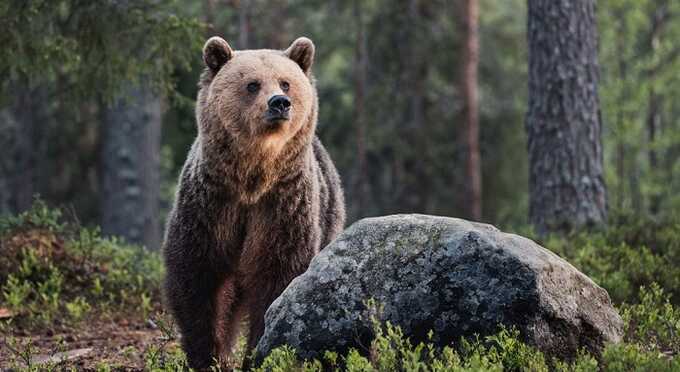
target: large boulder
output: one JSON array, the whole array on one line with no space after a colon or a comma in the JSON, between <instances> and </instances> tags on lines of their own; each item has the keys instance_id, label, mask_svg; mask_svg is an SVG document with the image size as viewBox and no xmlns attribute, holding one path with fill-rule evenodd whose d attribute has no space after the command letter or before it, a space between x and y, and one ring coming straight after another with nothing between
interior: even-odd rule
<instances>
[{"instance_id":1,"label":"large boulder","mask_svg":"<svg viewBox=\"0 0 680 372\"><path fill-rule=\"evenodd\" d=\"M293 281L268 310L265 317L266 330L257 347L256 358L260 359L277 346L289 344L304 358L320 357L324 350L347 351L350 347L366 352L372 336L371 320L366 315L366 300L372 299L384 306L382 319L398 325L413 342L426 341L428 332L434 331L434 343L441 345L456 343L463 337L494 334L503 325L518 328L524 340L552 356L570 359L583 347L597 355L605 343L621 341L622 321L612 304L607 292L567 262L529 239L502 232L492 226L458 219L423 215L395 215L384 217L363 219L350 227L313 259L308 270Z\"/></svg>"}]
</instances>

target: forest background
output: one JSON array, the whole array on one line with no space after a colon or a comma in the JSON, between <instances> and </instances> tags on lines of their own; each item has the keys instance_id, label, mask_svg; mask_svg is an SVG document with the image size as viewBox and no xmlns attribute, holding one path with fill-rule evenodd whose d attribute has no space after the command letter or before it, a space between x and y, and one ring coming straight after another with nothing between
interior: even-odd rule
<instances>
[{"instance_id":1,"label":"forest background","mask_svg":"<svg viewBox=\"0 0 680 372\"><path fill-rule=\"evenodd\" d=\"M309 36L318 47L314 69L320 100L319 135L337 165L344 184L350 223L362 217L412 212L471 218L518 230L529 227L529 163L525 125L528 98L527 5L524 0L478 1L478 55L476 84L478 149L470 147L465 75L469 44L469 15L463 1L417 0L315 1L206 0L202 1L4 1L0 2L2 36L0 119L0 213L16 213L29 208L36 194L51 204L67 208L86 226L101 226L103 232L155 249L160 246L164 218L172 202L177 177L195 135L194 106L198 77L202 70L201 47L208 36L221 35L236 49L266 48L283 49L298 36ZM680 208L680 47L680 3L670 0L601 0L596 3L604 174L610 220L626 216L664 218ZM472 182L468 162L472 151L479 151L479 183Z\"/></svg>"}]
</instances>

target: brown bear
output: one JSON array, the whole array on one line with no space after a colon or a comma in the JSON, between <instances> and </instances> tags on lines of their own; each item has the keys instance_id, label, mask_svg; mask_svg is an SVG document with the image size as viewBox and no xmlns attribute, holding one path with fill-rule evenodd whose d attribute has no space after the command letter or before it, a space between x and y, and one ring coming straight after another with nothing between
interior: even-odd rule
<instances>
[{"instance_id":1,"label":"brown bear","mask_svg":"<svg viewBox=\"0 0 680 372\"><path fill-rule=\"evenodd\" d=\"M299 37L287 50L255 50L233 51L224 39L213 37L204 45L203 56L206 68L200 79L196 110L198 133L181 173L175 202L168 221L163 252L166 271L164 286L166 302L179 327L183 347L191 367L201 369L208 367L216 360L223 364L228 360L242 319L247 316L249 323L247 349L252 351L264 331L264 312L294 278L305 271L314 255L335 238L343 228L345 217L343 194L339 177L329 156L316 135L318 103L314 79L311 72L315 48L311 40Z\"/></svg>"}]
</instances>

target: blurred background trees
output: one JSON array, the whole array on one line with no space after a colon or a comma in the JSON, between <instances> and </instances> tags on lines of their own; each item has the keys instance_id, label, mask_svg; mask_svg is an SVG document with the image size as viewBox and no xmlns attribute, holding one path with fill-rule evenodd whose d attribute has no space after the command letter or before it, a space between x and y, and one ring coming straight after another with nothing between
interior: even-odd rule
<instances>
[{"instance_id":1,"label":"blurred background trees","mask_svg":"<svg viewBox=\"0 0 680 372\"><path fill-rule=\"evenodd\" d=\"M482 193L479 136L479 105L478 88L479 42L479 2L475 0L463 0L462 5L463 41L462 50L463 67L461 76L462 104L462 126L461 136L464 142L465 164L465 178L466 182L464 191L466 203L465 211L467 216L474 220L481 220L482 216L481 211Z\"/></svg>"},{"instance_id":2,"label":"blurred background trees","mask_svg":"<svg viewBox=\"0 0 680 372\"><path fill-rule=\"evenodd\" d=\"M677 41L680 34L680 2L669 0L640 1L608 0L604 7L598 3L601 26L600 56L604 83L600 92L606 124L604 128L606 179L609 186L611 206L616 209L632 211L636 215L668 213L679 208L680 162L680 107L677 103L680 96L680 46Z\"/></svg>"},{"instance_id":3,"label":"blurred background trees","mask_svg":"<svg viewBox=\"0 0 680 372\"><path fill-rule=\"evenodd\" d=\"M319 134L339 168L345 186L350 222L360 217L402 212L415 212L477 218L469 202L475 200L469 164L471 146L465 135L468 115L463 75L469 42L467 0L365 0L342 1L298 0L284 1L236 0L38 1L0 0L0 56L0 144L6 153L0 159L0 212L24 210L35 193L52 203L71 207L85 225L102 225L103 231L157 248L164 216L171 202L177 175L195 134L193 106L201 64L200 48L207 36L222 35L235 48L284 48L300 34L312 38L318 47L315 70L320 99ZM672 0L600 0L597 4L603 168L610 213L661 216L680 208L680 59L680 3ZM477 72L478 125L481 220L511 228L529 224L529 161L524 123L528 100L527 5L525 0L479 1Z\"/></svg>"},{"instance_id":4,"label":"blurred background trees","mask_svg":"<svg viewBox=\"0 0 680 372\"><path fill-rule=\"evenodd\" d=\"M0 106L2 121L1 145L5 152L0 165L0 206L3 212L16 212L30 208L35 193L54 203L70 205L85 223L101 225L103 232L122 236L131 242L158 248L160 242L159 156L161 133L161 101L173 95L175 74L181 68L187 68L201 42L200 23L180 14L172 1L123 1L93 0L21 1L5 0L0 3L0 42L2 46Z\"/></svg>"}]
</instances>

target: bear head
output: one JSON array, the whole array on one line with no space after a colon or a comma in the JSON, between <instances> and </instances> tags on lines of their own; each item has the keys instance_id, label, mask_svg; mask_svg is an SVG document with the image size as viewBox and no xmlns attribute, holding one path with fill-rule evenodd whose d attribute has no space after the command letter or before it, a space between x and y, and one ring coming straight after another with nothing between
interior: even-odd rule
<instances>
[{"instance_id":1,"label":"bear head","mask_svg":"<svg viewBox=\"0 0 680 372\"><path fill-rule=\"evenodd\" d=\"M317 95L311 71L315 47L311 40L304 38L297 39L285 50L252 50L234 51L223 38L212 37L206 43L203 50L203 58L206 68L201 78L197 100L196 115L198 126L198 136L195 149L206 181L211 180L220 183L244 204L254 204L280 180L300 174L301 170L309 165L306 160L312 155L312 142L316 125L318 108Z\"/></svg>"},{"instance_id":2,"label":"bear head","mask_svg":"<svg viewBox=\"0 0 680 372\"><path fill-rule=\"evenodd\" d=\"M313 136L317 113L317 96L311 71L315 48L312 40L302 37L297 39L285 50L232 50L228 43L220 37L212 37L206 43L203 50L203 58L206 68L201 80L196 112L199 125L199 134L213 141L220 141L222 148L229 146L230 150L242 153L263 155L270 159L310 143Z\"/></svg>"}]
</instances>

